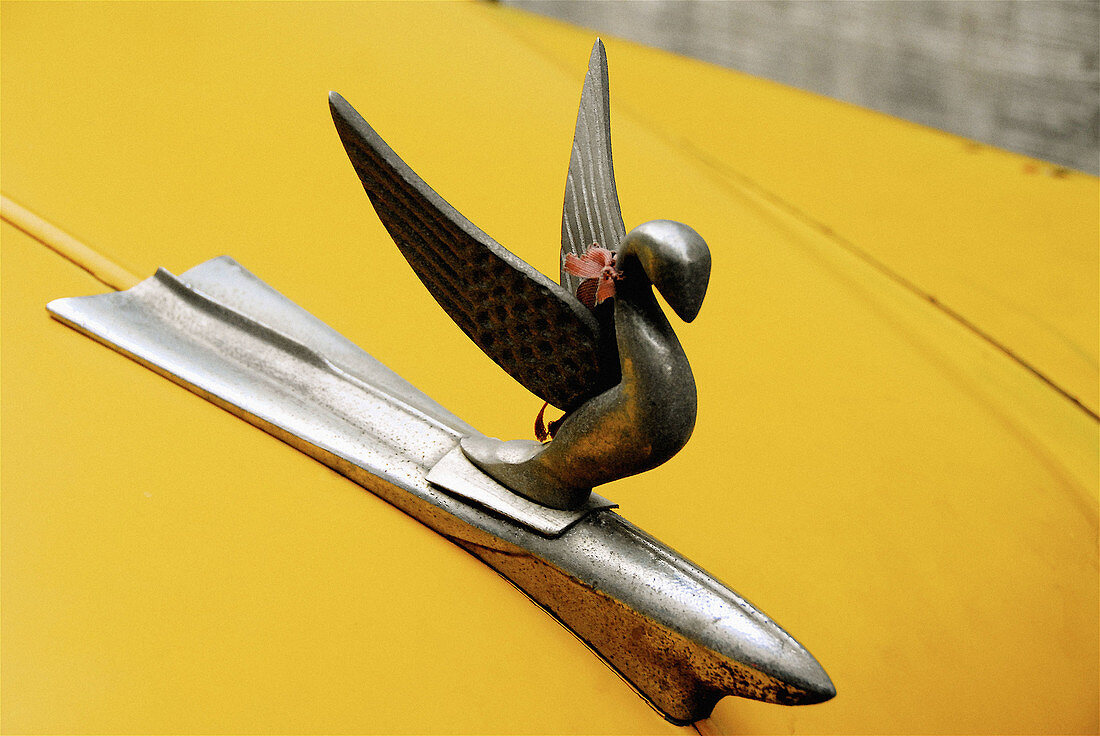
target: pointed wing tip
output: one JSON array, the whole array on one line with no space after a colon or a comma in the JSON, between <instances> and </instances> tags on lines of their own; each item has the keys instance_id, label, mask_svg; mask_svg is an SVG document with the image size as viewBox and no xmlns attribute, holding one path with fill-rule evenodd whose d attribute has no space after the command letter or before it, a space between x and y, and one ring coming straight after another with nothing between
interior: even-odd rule
<instances>
[{"instance_id":1,"label":"pointed wing tip","mask_svg":"<svg viewBox=\"0 0 1100 736\"><path fill-rule=\"evenodd\" d=\"M338 93L334 91L329 91L329 101L330 113L340 138L351 159L354 166L359 170L359 165L356 158L352 153L354 148L365 144L374 148L388 148L362 116Z\"/></svg>"},{"instance_id":2,"label":"pointed wing tip","mask_svg":"<svg viewBox=\"0 0 1100 736\"><path fill-rule=\"evenodd\" d=\"M338 92L329 90L328 95L328 99L330 110L335 117L338 113L343 114L346 109L350 108L349 104Z\"/></svg>"},{"instance_id":3,"label":"pointed wing tip","mask_svg":"<svg viewBox=\"0 0 1100 736\"><path fill-rule=\"evenodd\" d=\"M362 133L356 129L359 116L352 106L338 93L330 90L328 97L330 113L339 137L352 162L353 166L358 170L355 158L352 154L355 140L363 138Z\"/></svg>"},{"instance_id":4,"label":"pointed wing tip","mask_svg":"<svg viewBox=\"0 0 1100 736\"><path fill-rule=\"evenodd\" d=\"M601 38L597 37L593 45L590 57L590 67L606 67L606 50Z\"/></svg>"}]
</instances>

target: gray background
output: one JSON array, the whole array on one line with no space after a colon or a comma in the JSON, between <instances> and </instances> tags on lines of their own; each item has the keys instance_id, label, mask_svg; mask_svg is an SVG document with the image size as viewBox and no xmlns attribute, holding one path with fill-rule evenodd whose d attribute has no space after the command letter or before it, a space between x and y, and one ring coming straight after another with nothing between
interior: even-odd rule
<instances>
[{"instance_id":1,"label":"gray background","mask_svg":"<svg viewBox=\"0 0 1100 736\"><path fill-rule=\"evenodd\" d=\"M1100 174L1100 0L622 0L618 2L583 0L504 0L507 4L798 87L1090 173Z\"/></svg>"}]
</instances>

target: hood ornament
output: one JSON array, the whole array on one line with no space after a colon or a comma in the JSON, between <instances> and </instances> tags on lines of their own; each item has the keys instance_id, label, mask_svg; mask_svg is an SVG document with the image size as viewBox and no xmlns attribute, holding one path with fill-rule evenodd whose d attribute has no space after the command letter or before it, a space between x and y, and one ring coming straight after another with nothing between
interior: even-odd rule
<instances>
[{"instance_id":1,"label":"hood ornament","mask_svg":"<svg viewBox=\"0 0 1100 736\"><path fill-rule=\"evenodd\" d=\"M685 558L627 522L592 487L655 467L673 456L690 438L696 415L696 387L684 352L652 293L655 287L680 318L691 322L701 307L709 276L711 256L703 239L687 225L658 219L626 232L620 213L611 161L607 70L603 44L596 41L586 76L566 186L559 286L491 239L426 186L339 94L330 93L331 112L341 139L379 217L431 294L471 339L513 377L549 403L567 411L551 441L499 440L484 436L228 257L216 258L175 277L163 269L131 289L113 294L55 300L47 307L55 318L127 355L342 473L483 560L574 632L670 721L683 725L706 717L720 698L728 694L789 705L823 702L836 694L830 679L810 653L766 615Z\"/></svg>"}]
</instances>

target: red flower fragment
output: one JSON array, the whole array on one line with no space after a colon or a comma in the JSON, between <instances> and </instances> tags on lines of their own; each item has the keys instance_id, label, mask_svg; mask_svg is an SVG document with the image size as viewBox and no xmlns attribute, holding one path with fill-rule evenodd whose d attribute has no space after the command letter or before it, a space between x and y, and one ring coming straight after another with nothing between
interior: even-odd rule
<instances>
[{"instance_id":1,"label":"red flower fragment","mask_svg":"<svg viewBox=\"0 0 1100 736\"><path fill-rule=\"evenodd\" d=\"M577 288L576 296L586 307L593 308L615 294L615 281L620 280L623 276L615 267L615 253L602 247L594 242L580 258L571 253L565 255L565 272L585 279Z\"/></svg>"},{"instance_id":2,"label":"red flower fragment","mask_svg":"<svg viewBox=\"0 0 1100 736\"><path fill-rule=\"evenodd\" d=\"M615 268L615 253L594 243L579 257L569 252L565 257L565 272L583 279L576 289L576 296L586 307L593 309L602 302L615 295L615 282L622 279L622 274ZM545 422L545 412L549 404L545 402L536 417L534 429L536 438L542 443L551 440L566 417L562 417L549 423Z\"/></svg>"}]
</instances>

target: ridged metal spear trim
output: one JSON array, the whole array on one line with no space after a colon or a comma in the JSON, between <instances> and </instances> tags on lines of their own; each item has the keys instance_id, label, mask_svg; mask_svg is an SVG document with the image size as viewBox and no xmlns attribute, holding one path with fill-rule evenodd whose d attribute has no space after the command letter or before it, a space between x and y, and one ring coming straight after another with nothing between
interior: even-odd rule
<instances>
[{"instance_id":1,"label":"ridged metal spear trim","mask_svg":"<svg viewBox=\"0 0 1100 736\"><path fill-rule=\"evenodd\" d=\"M458 498L427 481L429 470L477 431L229 258L207 261L177 278L163 270L128 291L52 302L48 307L53 316L205 398L340 472L487 563L570 629L612 667L667 719L681 725L706 717L721 696L734 695L783 704L806 704L824 701L836 694L830 679L812 656L767 616L698 567L608 509L587 510L557 536L546 536L498 511Z\"/></svg>"}]
</instances>

